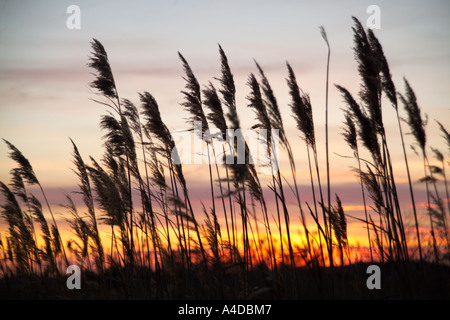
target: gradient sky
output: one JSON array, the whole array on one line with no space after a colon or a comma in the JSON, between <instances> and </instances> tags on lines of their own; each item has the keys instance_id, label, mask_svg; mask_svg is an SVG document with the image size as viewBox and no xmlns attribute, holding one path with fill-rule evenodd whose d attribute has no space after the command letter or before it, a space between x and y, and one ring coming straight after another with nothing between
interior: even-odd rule
<instances>
[{"instance_id":1,"label":"gradient sky","mask_svg":"<svg viewBox=\"0 0 450 320\"><path fill-rule=\"evenodd\" d=\"M446 150L434 119L440 120L446 128L450 128L449 96L450 46L450 3L446 1L195 1L2 1L0 5L0 136L16 145L31 162L40 181L53 194L52 201L56 206L61 200L61 189L69 192L76 189L76 176L70 169L72 165L70 137L76 142L83 156L101 157L102 133L98 127L99 116L105 113L104 107L89 100L94 94L87 84L93 79L87 64L92 37L100 40L107 50L120 96L138 103L138 92L150 91L158 101L163 119L171 130L185 128L187 115L180 105L184 86L182 65L176 53L180 51L188 61L201 84L205 84L221 73L217 43L221 44L227 55L236 80L238 109L242 124L246 129L255 123L253 112L248 110L245 98L249 91L245 84L249 73L256 72L253 58L261 65L270 81L279 102L297 163L300 185L307 186L309 182L305 149L299 138L288 105L289 99L286 81L286 60L294 67L300 87L310 94L313 107L319 155L324 170L324 125L326 46L320 35L319 26L325 26L331 47L330 85L340 84L356 95L359 89L359 77L353 55L352 16L356 16L364 25L369 15L365 10L373 3L381 8L381 30L374 30L382 45L398 90L404 92L402 78L406 77L415 91L420 105L430 120L427 129L429 145ZM357 178L349 169L356 165L352 159L343 159L334 153L351 156L351 152L341 137L344 104L338 92L331 86L329 99L330 111L331 167L334 192L339 193L345 205L359 205ZM407 182L394 110L385 103L384 115L397 181L401 184ZM69 30L66 26L67 6L77 4L81 10L81 30ZM6 145L2 142L0 146L0 180L8 183L9 171L15 164L8 159ZM192 166L185 169L194 194L201 195L202 181L196 173L203 169ZM414 180L422 177L421 161L410 151ZM405 139L409 145L413 139L408 135ZM407 193L402 194L407 201Z\"/></svg>"}]
</instances>

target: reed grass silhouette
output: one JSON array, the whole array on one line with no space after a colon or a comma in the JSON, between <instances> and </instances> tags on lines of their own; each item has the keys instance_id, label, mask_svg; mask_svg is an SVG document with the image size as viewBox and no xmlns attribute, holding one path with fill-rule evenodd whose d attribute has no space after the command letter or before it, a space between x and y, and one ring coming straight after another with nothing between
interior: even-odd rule
<instances>
[{"instance_id":1,"label":"reed grass silhouette","mask_svg":"<svg viewBox=\"0 0 450 320\"><path fill-rule=\"evenodd\" d=\"M312 203L303 202L297 178L297 162L283 122L281 109L262 67L255 60L256 72L248 75L246 106L254 111L256 122L252 129L267 129L266 143L268 158L273 161L273 130L278 130L281 150L289 159L290 177L285 177L277 162L272 168L269 186L263 186L247 142L238 136L230 143L220 140L221 150L213 143L218 137L209 133L215 128L226 138L228 129L241 129L236 96L237 92L231 67L223 48L219 44L220 74L202 87L184 56L178 52L185 76L182 107L188 112L190 124L201 123L200 139L205 142L208 159L210 206L201 202L201 210L195 210L189 191L189 176L185 176L171 132L162 118L157 100L147 91L138 94L139 105L119 96L107 53L100 41L93 39L88 64L95 78L89 85L96 91L95 102L107 108L98 125L103 132L104 158L84 160L75 142L70 139L73 149L73 171L78 179L78 190L66 195L64 208L73 236L63 244L58 225L47 197L29 161L15 145L4 140L10 151L9 156L17 165L11 172L11 184L0 183L2 217L8 227L7 236L0 235L0 273L2 281L10 279L37 279L49 293L64 294L63 285L47 286L48 281L59 283L68 265L75 263L89 276L96 289L85 297L174 299L185 298L287 298L386 297L364 291L364 282L353 291L344 289L361 277L363 261L353 258L348 231L349 218L363 222L367 233L370 262L388 266L397 288L387 294L402 297L420 297L426 271L435 270L429 292L436 288L448 272L450 261L450 246L447 220L450 210L446 173L449 155L430 147L439 165L431 165L427 149L426 126L414 92L405 78L405 95L397 92L381 45L372 30L365 30L357 18L353 18L354 51L361 83L357 100L343 85L334 85L343 98L344 125L342 135L354 156L364 212L364 218L350 216L337 193L332 204L329 160L328 107L330 45L324 27L319 30L328 48L325 100L326 138L326 199L322 188L312 100L299 84L293 67L288 62L286 79L291 113L307 151ZM407 238L404 212L401 208L383 118L383 95L396 111L414 218L415 242ZM422 153L426 190L430 235L419 232L420 211L415 201L414 185L409 166L397 97L403 103L407 124ZM436 121L450 150L450 136L444 125ZM298 213L300 218L301 230L293 230L291 220ZM79 196L87 211L81 214L73 198ZM438 187L440 177L445 188L445 201ZM229 160L222 165L210 163L219 157ZM41 193L37 197L28 191L34 185ZM420 268L421 279L415 281L411 275ZM294 207L288 204L289 191L295 199ZM306 207L314 224L307 224ZM269 198L274 199L275 209L268 207ZM301 240L295 241L294 232L299 232ZM42 208L40 197L45 201L46 209ZM222 214L225 220L224 226L219 222ZM51 220L47 221L45 210L50 214ZM365 151L371 158L362 158ZM100 231L107 225L110 231Z\"/></svg>"}]
</instances>

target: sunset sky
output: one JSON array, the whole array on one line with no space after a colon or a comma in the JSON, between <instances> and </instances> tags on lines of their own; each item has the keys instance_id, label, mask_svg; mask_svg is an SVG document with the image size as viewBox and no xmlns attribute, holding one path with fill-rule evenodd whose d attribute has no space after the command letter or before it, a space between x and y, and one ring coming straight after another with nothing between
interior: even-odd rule
<instances>
[{"instance_id":1,"label":"sunset sky","mask_svg":"<svg viewBox=\"0 0 450 320\"><path fill-rule=\"evenodd\" d=\"M102 132L98 126L100 116L106 112L104 107L90 100L96 96L88 84L95 78L87 66L91 39L95 38L102 42L107 51L120 96L139 104L138 92L149 91L158 101L163 119L170 130L185 129L188 115L182 108L184 83L182 65L177 53L181 52L189 63L202 86L220 76L219 43L225 50L236 82L238 110L242 127L249 128L256 123L254 113L246 107L249 89L246 83L250 72L257 73L253 58L263 68L276 94L297 164L297 179L306 200L310 200L309 181L305 146L299 137L289 106L286 60L293 66L300 87L311 96L322 177L325 182L325 80L327 49L318 29L322 24L326 30L331 48L329 111L330 157L332 192L339 194L349 214L361 214L361 196L357 177L351 170L356 164L354 159L340 157L353 155L341 136L344 104L333 84L341 84L357 97L360 80L353 54L352 16L356 17L365 25L368 18L367 7L374 4L381 9L381 29L374 31L383 46L398 91L404 92L403 76L407 78L416 93L419 104L429 118L427 132L429 145L448 152L434 119L438 120L450 130L449 82L450 60L450 3L446 1L267 1L196 1L192 0L148 1L20 1L4 0L0 2L0 136L17 146L30 161L39 180L50 196L50 203L62 213L63 192L75 191L78 181L73 171L71 137L75 142L86 161L90 155L99 160L102 155ZM385 100L383 114L401 200L407 209L405 215L411 219L406 174L395 112ZM188 166L184 167L192 198L208 202L207 166ZM9 159L7 145L0 141L0 180L9 184L10 170L16 165ZM65 10L73 3L81 8L81 30L69 30L65 24L69 16ZM416 182L424 174L421 159L408 147L408 154L413 178ZM364 230L358 222L349 219L350 235L364 237ZM425 202L424 186L415 183L417 202ZM282 156L282 171L289 177L289 165ZM409 147L413 140L411 136L404 136ZM8 229L1 220L0 234ZM296 212L292 223L299 223ZM427 220L423 213L420 219Z\"/></svg>"}]
</instances>

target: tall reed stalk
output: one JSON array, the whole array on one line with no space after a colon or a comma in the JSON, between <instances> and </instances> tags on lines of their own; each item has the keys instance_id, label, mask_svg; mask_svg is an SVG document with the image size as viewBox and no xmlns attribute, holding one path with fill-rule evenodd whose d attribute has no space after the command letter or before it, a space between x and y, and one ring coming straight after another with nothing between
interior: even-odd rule
<instances>
[{"instance_id":1,"label":"tall reed stalk","mask_svg":"<svg viewBox=\"0 0 450 320\"><path fill-rule=\"evenodd\" d=\"M169 166L169 170L177 179L180 184L187 203L187 209L189 212L191 220L193 224L201 254L203 263L207 270L207 260L200 233L198 223L195 217L194 213L188 194L188 190L181 166L175 145L169 130L164 123L161 118L158 105L153 96L147 92L143 92L140 96L144 116L147 122L146 125L147 129L159 140L162 146L162 150L167 158ZM173 190L177 193L177 189L174 184ZM175 158L178 158L177 163Z\"/></svg>"},{"instance_id":2,"label":"tall reed stalk","mask_svg":"<svg viewBox=\"0 0 450 320\"><path fill-rule=\"evenodd\" d=\"M438 125L449 150L450 152L450 134L442 124L442 123L436 120L436 122ZM445 183L446 194L448 209L448 213L450 217L450 198L447 185L447 181L445 173L446 172L444 163L442 163L442 169L444 177Z\"/></svg>"},{"instance_id":3,"label":"tall reed stalk","mask_svg":"<svg viewBox=\"0 0 450 320\"><path fill-rule=\"evenodd\" d=\"M226 115L229 123L228 128L239 132L228 147L228 151L225 156L226 163L231 173L231 177L237 196L237 201L240 208L242 224L243 241L244 251L244 263L246 270L246 276L248 276L248 269L251 262L251 251L248 232L249 226L246 190L247 188L250 195L256 199L265 207L261 186L254 166L249 159L251 157L248 146L242 134L239 117L237 112L236 99L235 95L236 93L234 78L229 65L227 55L219 44L219 50L221 62L221 76L219 80L221 84L221 89L219 90L222 95L224 104L228 111ZM238 159L243 159L244 163L238 163ZM243 150L237 146L244 146ZM227 135L227 141L229 140Z\"/></svg>"},{"instance_id":4,"label":"tall reed stalk","mask_svg":"<svg viewBox=\"0 0 450 320\"><path fill-rule=\"evenodd\" d=\"M70 140L73 146L74 151L74 159L73 161L76 167L74 171L80 180L79 189L83 199L83 201L87 208L90 219L90 229L89 233L94 241L94 248L96 255L95 260L97 268L100 272L103 272L104 264L104 255L103 248L100 236L98 229L97 219L95 211L94 197L92 191L87 167L84 162L79 152L77 147L71 138Z\"/></svg>"},{"instance_id":5,"label":"tall reed stalk","mask_svg":"<svg viewBox=\"0 0 450 320\"><path fill-rule=\"evenodd\" d=\"M106 51L102 43L95 38L91 43L92 51L89 60L88 66L96 71L95 80L90 83L90 86L98 91L107 102L93 100L112 109L119 116L119 127L108 127L112 122L104 122L104 129L110 130L110 134L105 137L111 138L109 142L114 145L116 154L120 156L124 154L126 161L126 166L128 181L128 191L129 199L127 199L129 207L127 208L129 216L129 221L127 224L129 228L130 240L130 250L134 251L134 235L133 228L134 224L133 213L132 187L131 174L131 166L130 161L135 161L134 141L132 141L129 130L128 124L122 112L121 102L116 85L115 81ZM130 255L130 263L133 268L134 262L134 254Z\"/></svg>"},{"instance_id":6,"label":"tall reed stalk","mask_svg":"<svg viewBox=\"0 0 450 320\"><path fill-rule=\"evenodd\" d=\"M359 135L364 145L372 155L374 165L381 184L384 196L384 202L383 206L387 225L387 233L390 255L403 260L408 260L408 252L402 216L397 192L393 169L382 117L382 92L384 91L393 104L396 105L395 89L390 76L389 69L380 44L371 29L367 34L359 20L354 17L354 46L355 58L358 63L358 69L362 82L359 94L364 108L357 103L348 91L341 86L337 86L338 90L342 93L349 107L350 113L359 127Z\"/></svg>"},{"instance_id":7,"label":"tall reed stalk","mask_svg":"<svg viewBox=\"0 0 450 320\"><path fill-rule=\"evenodd\" d=\"M302 132L303 138L306 144L308 155L308 161L310 164L310 149L312 150L315 167L320 199L319 204L322 210L325 242L328 255L328 260L330 267L333 267L333 251L331 229L323 197L318 161L312 109L311 103L309 95L303 92L298 86L294 72L291 66L287 64L289 78L287 80L290 91L291 101L290 106L297 124L297 128ZM316 204L314 186L311 172L311 184L313 195L314 207ZM315 211L317 216L317 208Z\"/></svg>"},{"instance_id":8,"label":"tall reed stalk","mask_svg":"<svg viewBox=\"0 0 450 320\"><path fill-rule=\"evenodd\" d=\"M344 124L345 124L343 135L345 140L354 153L354 157L355 157L358 163L358 167L357 171L360 178L361 191L364 209L366 227L369 247L370 257L371 262L374 262L372 250L372 247L369 224L370 225L367 209L365 193L363 180L361 174L361 162L358 145L357 132L355 125L350 114L347 111L345 114L345 120Z\"/></svg>"},{"instance_id":9,"label":"tall reed stalk","mask_svg":"<svg viewBox=\"0 0 450 320\"><path fill-rule=\"evenodd\" d=\"M399 93L400 100L403 102L404 108L407 115L407 119L406 121L416 142L419 146L422 153L424 173L425 177L428 176L427 171L427 164L428 160L426 148L426 132L425 127L427 123L426 119L424 120L414 92L406 79L404 79L405 89L405 96ZM438 261L438 253L435 233L431 210L431 201L428 180L425 181L427 198L427 208L430 220L431 236L432 237L434 253L436 262Z\"/></svg>"},{"instance_id":10,"label":"tall reed stalk","mask_svg":"<svg viewBox=\"0 0 450 320\"><path fill-rule=\"evenodd\" d=\"M327 198L328 210L331 210L331 203L330 180L329 156L328 130L328 102L329 80L329 75L330 55L331 51L327 35L325 30L323 26L321 26L320 29L321 34L327 46L328 50L327 57L326 78L325 101L325 137L326 159L327 181Z\"/></svg>"},{"instance_id":11,"label":"tall reed stalk","mask_svg":"<svg viewBox=\"0 0 450 320\"><path fill-rule=\"evenodd\" d=\"M266 146L266 151L271 169L273 185L276 201L279 199L283 210L286 230L286 237L287 237L290 262L293 271L295 268L295 260L291 238L289 213L286 206L286 200L282 186L280 170L278 163L278 154L276 153L276 149L273 144L275 142L272 133L272 123L271 121L263 99L260 86L256 78L252 73L250 75L247 83L251 89L251 93L247 98L249 101L249 107L255 110L257 121L259 122L252 127L253 129L258 128L266 130L266 135L264 143ZM280 234L280 242L283 243L283 238L281 230L281 221L279 217L278 221ZM268 239L270 242L270 233ZM282 261L285 259L282 255ZM266 219L266 223L268 223L268 219Z\"/></svg>"},{"instance_id":12,"label":"tall reed stalk","mask_svg":"<svg viewBox=\"0 0 450 320\"><path fill-rule=\"evenodd\" d=\"M214 231L213 235L214 239L213 243L219 243L220 231L216 222L217 220L217 212L215 202L215 197L210 150L212 147L212 139L208 122L207 123L207 118L203 110L201 92L200 86L191 68L186 60L181 53L178 53L183 65L186 76L185 80L186 82L186 91L182 91L185 98L185 100L182 104L189 113L191 114L190 123L194 128L197 124L201 124L201 130L197 130L199 134L199 139L206 142L207 146L208 164L209 169L210 187L212 208L211 215L212 213L214 223L212 223ZM218 255L216 255L216 256L218 260Z\"/></svg>"},{"instance_id":13,"label":"tall reed stalk","mask_svg":"<svg viewBox=\"0 0 450 320\"><path fill-rule=\"evenodd\" d=\"M307 227L305 215L302 206L296 176L296 167L292 149L286 134L279 106L277 100L268 80L259 64L255 62L261 78L261 87L264 94L264 102L267 106L268 110L268 114L272 128L279 129L279 139L288 156L294 188L297 204L299 208L301 221L306 238L307 250L310 256L312 255L311 244L309 237L309 232ZM283 189L283 185L280 173L280 169L278 166L278 182L280 186L280 189Z\"/></svg>"}]
</instances>

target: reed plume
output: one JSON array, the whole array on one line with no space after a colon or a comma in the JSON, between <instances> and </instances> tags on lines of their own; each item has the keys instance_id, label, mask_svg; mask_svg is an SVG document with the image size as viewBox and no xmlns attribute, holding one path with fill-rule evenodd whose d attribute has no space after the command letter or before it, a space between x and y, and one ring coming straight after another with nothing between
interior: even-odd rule
<instances>
[{"instance_id":1,"label":"reed plume","mask_svg":"<svg viewBox=\"0 0 450 320\"><path fill-rule=\"evenodd\" d=\"M106 102L95 100L94 101L110 108L118 115L120 120L115 120L112 115L103 116L101 123L101 127L109 131L105 136L106 140L106 144L112 144L118 155L124 155L126 160L126 168L128 179L128 191L129 199L127 199L129 206L128 210L129 218L130 242L131 250L134 251L134 235L133 228L134 224L131 175L137 175L137 162L134 142L127 120L122 112L121 101L119 96L107 53L101 42L94 38L91 43L92 52L89 58L88 66L96 71L94 74L95 80L90 83L90 87L96 89L108 101ZM133 255L131 255L130 265L134 265Z\"/></svg>"},{"instance_id":2,"label":"reed plume","mask_svg":"<svg viewBox=\"0 0 450 320\"><path fill-rule=\"evenodd\" d=\"M27 183L31 185L37 185L41 192L47 205L47 207L51 215L52 221L53 223L51 229L56 237L56 242L58 242L58 247L61 248L63 253L66 264L68 264L68 260L65 251L61 238L59 234L57 224L54 215L42 186L38 180L30 163L26 157L11 143L7 140L3 139L5 143L6 143L10 150L9 157L17 163L20 174Z\"/></svg>"},{"instance_id":3,"label":"reed plume","mask_svg":"<svg viewBox=\"0 0 450 320\"><path fill-rule=\"evenodd\" d=\"M417 241L419 252L419 258L422 262L422 252L417 214L415 200L407 155L403 136L403 132L398 107L397 94L395 86L393 82L388 63L383 51L383 48L374 34L373 30L369 29L368 32L369 41L372 47L374 54L374 56L378 62L380 70L380 77L382 89L396 111L397 121L401 139L404 158L407 173L410 196L412 204L416 230ZM393 183L393 187L395 188L395 183Z\"/></svg>"},{"instance_id":4,"label":"reed plume","mask_svg":"<svg viewBox=\"0 0 450 320\"><path fill-rule=\"evenodd\" d=\"M279 199L283 208L286 227L286 234L288 241L289 254L291 263L291 267L293 267L295 263L291 240L289 224L289 215L286 206L286 202L280 181L282 180L279 172L278 161L275 147L273 145L274 139L272 135L272 123L262 95L261 88L254 74L250 74L248 80L247 84L250 88L250 94L246 97L249 102L248 106L255 111L257 123L252 128L258 128L264 130L266 134L264 143L266 147L266 151L271 169L273 185L277 205L278 223L280 238L280 242L282 258L282 262L284 262L283 243L283 238L281 228L281 220L278 205ZM265 201L263 197L255 196L263 206L263 216L265 220L267 238L269 243L273 243ZM278 186L277 189L275 174L277 174L279 178L277 182ZM270 244L269 250L274 251ZM260 192L262 196L262 189Z\"/></svg>"},{"instance_id":5,"label":"reed plume","mask_svg":"<svg viewBox=\"0 0 450 320\"><path fill-rule=\"evenodd\" d=\"M405 93L405 97L399 92L399 96L404 105L404 109L407 115L406 121L416 142L419 146L422 151L426 153L426 135L425 128L428 121L427 117L423 118L422 115L421 110L417 102L416 96L408 81L404 77Z\"/></svg>"},{"instance_id":6,"label":"reed plume","mask_svg":"<svg viewBox=\"0 0 450 320\"><path fill-rule=\"evenodd\" d=\"M235 188L235 196L240 207L242 222L244 250L244 262L247 271L250 252L248 237L248 219L245 192L245 186L247 178L250 178L250 171L251 165L249 159L248 147L242 136L238 134L235 140L234 138L231 145L227 145L228 151L224 156L227 167L231 173L231 177L226 178L232 180ZM233 74L229 65L227 56L219 43L219 52L221 64L221 77L218 79L221 85L219 91L222 96L224 104L227 110L225 114L228 120L229 124L227 128L235 130L239 132L240 128L240 123L236 105L236 91ZM237 154L238 150L237 145L245 144L244 155ZM244 158L244 164L238 164L238 158ZM229 193L231 196L232 190L228 185ZM237 241L233 238L233 247ZM250 183L253 187L257 185ZM228 142L228 134L227 139Z\"/></svg>"},{"instance_id":7,"label":"reed plume","mask_svg":"<svg viewBox=\"0 0 450 320\"><path fill-rule=\"evenodd\" d=\"M43 214L41 202L32 194L29 198L30 208L33 216L40 226L42 234L42 238L44 242L44 249L39 250L40 254L43 258L43 259L49 263L48 269L52 272L57 271L55 256L53 251L52 242L52 237L51 232L46 219Z\"/></svg>"},{"instance_id":8,"label":"reed plume","mask_svg":"<svg viewBox=\"0 0 450 320\"><path fill-rule=\"evenodd\" d=\"M309 95L301 90L298 85L296 79L294 72L291 66L287 62L287 65L289 76L287 80L289 88L289 92L292 100L291 104L290 104L293 115L297 125L298 130L302 133L304 140L310 148L315 148L315 138L313 117L311 104Z\"/></svg>"},{"instance_id":9,"label":"reed plume","mask_svg":"<svg viewBox=\"0 0 450 320\"><path fill-rule=\"evenodd\" d=\"M395 248L399 258L408 259L408 252L401 211L398 198L392 165L382 118L382 92L386 92L387 96L396 109L395 87L392 81L388 65L381 46L371 29L366 33L360 21L353 16L354 24L354 50L355 58L358 64L358 71L362 81L359 94L364 108L360 108L348 91L341 87L337 86L349 106L354 118L361 128L359 134L363 141L365 146L371 153L380 176L386 201L387 211L387 217L396 246ZM378 135L381 139L381 150L378 143Z\"/></svg>"},{"instance_id":10,"label":"reed plume","mask_svg":"<svg viewBox=\"0 0 450 320\"><path fill-rule=\"evenodd\" d=\"M95 69L97 73L96 75L96 79L90 83L90 86L98 90L113 103L113 104L118 112L121 107L113 100L118 100L118 95L114 78L110 65L109 61L108 56L104 47L101 42L94 38L91 44L92 52L89 60L88 67Z\"/></svg>"},{"instance_id":11,"label":"reed plume","mask_svg":"<svg viewBox=\"0 0 450 320\"><path fill-rule=\"evenodd\" d=\"M444 205L444 200L437 195L433 199L434 203L437 204L434 214L438 221L439 227L440 225L443 231L443 236L446 240L447 246L447 250L450 254L450 244L449 233L447 227L447 216L445 212ZM448 212L450 215L450 208L449 195L446 176L445 169L444 160L444 156L438 149L431 147L431 151L432 151L437 161L439 161L441 166L430 166L430 172L435 175L439 175L442 176L445 188L446 196L446 200L448 207Z\"/></svg>"},{"instance_id":12,"label":"reed plume","mask_svg":"<svg viewBox=\"0 0 450 320\"><path fill-rule=\"evenodd\" d=\"M405 96L398 92L398 94L404 106L404 109L407 115L406 121L414 138L416 143L420 148L422 152L423 165L424 169L424 176L428 178L427 169L427 165L429 168L429 163L427 154L426 145L427 141L425 128L428 121L427 117L423 118L422 115L421 108L419 107L415 93L408 81L404 77L405 92ZM433 220L433 212L431 209L431 201L432 201L429 189L429 181L425 180L427 199L427 210L429 215L432 241L434 250L435 261L438 262L438 252ZM430 178L433 179L433 175L430 171ZM436 191L436 197L438 197L437 190Z\"/></svg>"},{"instance_id":13,"label":"reed plume","mask_svg":"<svg viewBox=\"0 0 450 320\"><path fill-rule=\"evenodd\" d=\"M203 91L204 98L203 105L211 111L207 115L207 119L221 132L223 157L226 159L226 152L223 139L227 136L227 130L228 128L224 114L222 103L213 84L209 81L209 85ZM230 251L230 257L234 257L235 249L234 250L235 244L234 222L233 207L231 197L231 191L229 177L229 171L227 166L225 166L227 188L229 203L229 208L231 224L232 236L230 236L230 230L227 211L225 207L225 199L226 195L223 193L222 182L219 176L218 166L216 160L216 167L217 175L219 178L219 185L221 194L223 209L224 207L225 220ZM216 152L213 144L213 153L215 159L216 157Z\"/></svg>"},{"instance_id":14,"label":"reed plume","mask_svg":"<svg viewBox=\"0 0 450 320\"><path fill-rule=\"evenodd\" d=\"M217 220L214 189L213 182L210 148L212 143L209 126L207 119L202 106L202 101L200 85L191 68L186 60L181 53L177 53L182 62L184 71L186 75L184 79L186 82L186 91L182 91L185 98L185 100L182 104L190 114L190 123L194 126L199 123L201 124L201 131L199 131L200 136L199 138L207 143L208 164L210 180L210 187L212 206L211 214L213 215L215 221ZM212 224L215 228L215 233L216 241L217 243L220 236L220 229L217 228L218 224ZM216 160L216 170L218 171Z\"/></svg>"},{"instance_id":15,"label":"reed plume","mask_svg":"<svg viewBox=\"0 0 450 320\"><path fill-rule=\"evenodd\" d=\"M82 158L75 143L70 138L73 148L73 162L77 170L73 170L79 179L80 183L78 186L80 191L79 192L82 196L83 201L87 208L90 221L90 234L94 242L94 250L96 254L95 260L98 270L102 271L104 262L104 253L100 235L98 229L97 216L96 218L94 199L89 178L89 175L87 167ZM69 203L71 203L71 198Z\"/></svg>"},{"instance_id":16,"label":"reed plume","mask_svg":"<svg viewBox=\"0 0 450 320\"><path fill-rule=\"evenodd\" d=\"M222 137L226 137L227 124L224 116L224 112L221 101L217 93L217 91L213 84L210 81L208 86L202 91L204 96L203 104L211 111L207 115L207 119L217 128L221 131Z\"/></svg>"},{"instance_id":17,"label":"reed plume","mask_svg":"<svg viewBox=\"0 0 450 320\"><path fill-rule=\"evenodd\" d=\"M375 57L373 50L363 26L357 18L353 17L354 25L352 29L354 33L354 54L358 64L358 71L362 81L359 94L362 101L366 106L370 117L377 132L382 134L383 130L383 125L380 98L381 91L380 70L379 64Z\"/></svg>"},{"instance_id":18,"label":"reed plume","mask_svg":"<svg viewBox=\"0 0 450 320\"><path fill-rule=\"evenodd\" d=\"M381 165L382 160L379 142L378 138L369 118L364 111L360 106L355 100L348 90L341 86L337 85L335 86L341 93L349 109L349 111L358 126L358 135L366 148L372 156L375 165Z\"/></svg>"},{"instance_id":19,"label":"reed plume","mask_svg":"<svg viewBox=\"0 0 450 320\"><path fill-rule=\"evenodd\" d=\"M436 120L436 121L439 126L440 130L447 145L450 152L450 134L442 124L442 123Z\"/></svg>"},{"instance_id":20,"label":"reed plume","mask_svg":"<svg viewBox=\"0 0 450 320\"><path fill-rule=\"evenodd\" d=\"M341 262L341 266L345 265L344 264L344 249L348 247L347 228L347 222L342 203L338 195L336 193L336 205L330 208L329 212L330 218L330 224L333 229L338 246L340 253Z\"/></svg>"},{"instance_id":21,"label":"reed plume","mask_svg":"<svg viewBox=\"0 0 450 320\"><path fill-rule=\"evenodd\" d=\"M31 258L31 253L35 252L35 244L30 227L27 222L25 215L12 191L2 182L0 182L0 191L6 200L1 206L1 216L7 221L9 234L10 247L14 255L13 258L17 264L18 272L21 273L32 273Z\"/></svg>"},{"instance_id":22,"label":"reed plume","mask_svg":"<svg viewBox=\"0 0 450 320\"><path fill-rule=\"evenodd\" d=\"M444 182L445 189L446 193L446 199L448 206L448 212L450 216L450 199L447 182L446 176L445 159L444 154L437 149L431 147L432 152L435 154L435 158L440 162L441 166L440 169L438 166L436 172L441 175L442 175Z\"/></svg>"},{"instance_id":23,"label":"reed plume","mask_svg":"<svg viewBox=\"0 0 450 320\"><path fill-rule=\"evenodd\" d=\"M67 245L70 252L76 256L78 264L79 262L83 269L86 259L88 264L88 269L90 269L89 246L89 240L91 237L94 238L92 232L92 227L80 216L76 207L70 195L66 194L66 204L60 205L63 207L72 215L72 218L67 220L74 234L79 240L79 242L73 239L69 240Z\"/></svg>"},{"instance_id":24,"label":"reed plume","mask_svg":"<svg viewBox=\"0 0 450 320\"><path fill-rule=\"evenodd\" d=\"M131 258L132 252L130 240L130 236L128 232L130 228L127 216L127 207L128 209L127 199L128 195L126 194L127 186L123 186L123 178L122 182L118 179L120 170L119 166L111 156L105 161L109 161L109 167L112 168L112 175L108 174L92 157L91 160L94 165L87 167L90 176L95 188L96 194L96 198L99 208L104 211L106 215L100 219L106 224L112 227L111 259L114 259L114 246L117 246L114 231L117 226L120 232L120 239L122 246L123 254L127 256L123 259L125 263L130 263L133 258ZM116 253L120 256L119 252Z\"/></svg>"},{"instance_id":25,"label":"reed plume","mask_svg":"<svg viewBox=\"0 0 450 320\"><path fill-rule=\"evenodd\" d=\"M23 212L24 212L24 218L26 223L29 227L36 245L34 247L34 258L36 261L41 272L42 272L42 268L41 259L38 249L37 244L37 234L34 226L32 210L32 206L30 202L30 198L32 195L28 196L28 193L25 186L25 183L21 175L21 170L18 168L13 168L10 172L12 176L10 182L10 186L12 191L14 195L18 198L25 204L26 208Z\"/></svg>"},{"instance_id":26,"label":"reed plume","mask_svg":"<svg viewBox=\"0 0 450 320\"><path fill-rule=\"evenodd\" d=\"M265 103L272 128L279 130L279 139L283 148L284 148L287 153L291 170L291 173L294 185L294 189L298 207L299 207L300 215L306 238L308 251L311 255L311 246L309 236L309 232L306 224L306 220L301 203L300 194L298 188L296 177L296 169L295 162L292 150L284 128L284 126L280 110L277 100L268 80L263 70L255 60L255 62L261 78L261 89L264 95L264 103ZM281 193L283 188L280 172L278 170L278 181L280 185Z\"/></svg>"},{"instance_id":27,"label":"reed plume","mask_svg":"<svg viewBox=\"0 0 450 320\"><path fill-rule=\"evenodd\" d=\"M207 260L199 230L199 227L192 208L189 198L187 185L184 176L175 144L168 129L162 120L157 102L151 94L145 91L143 94L139 94L142 104L143 114L146 121L147 121L146 126L149 131L158 139L161 145L161 149L167 158L169 163L170 168L174 171L175 175L182 187L188 206L190 213L190 217L194 225L194 229L197 236L197 240L205 267L207 269Z\"/></svg>"},{"instance_id":28,"label":"reed plume","mask_svg":"<svg viewBox=\"0 0 450 320\"><path fill-rule=\"evenodd\" d=\"M228 110L227 117L231 124L232 129L240 129L239 119L237 113L235 97L236 91L234 82L234 78L229 65L227 56L224 51L219 44L219 50L221 62L221 77L219 78L222 88L219 90L223 97L225 105Z\"/></svg>"},{"instance_id":29,"label":"reed plume","mask_svg":"<svg viewBox=\"0 0 450 320\"><path fill-rule=\"evenodd\" d=\"M297 125L298 130L302 133L307 149L309 166L310 170L311 186L313 195L313 199L315 208L316 222L318 222L314 186L311 168L311 164L309 150L311 149L313 153L320 198L319 204L322 208L324 228L324 235L328 253L328 258L330 266L333 267L333 255L331 227L329 221L323 198L319 168L313 118L312 107L309 95L303 92L299 87L292 67L287 62L288 74L287 82L291 99L290 105L291 110ZM321 247L321 241L319 237L319 243Z\"/></svg>"},{"instance_id":30,"label":"reed plume","mask_svg":"<svg viewBox=\"0 0 450 320\"><path fill-rule=\"evenodd\" d=\"M178 53L179 57L182 62L184 71L186 75L184 79L186 82L186 91L182 91L184 96L185 100L182 104L191 116L189 120L192 125L196 122L200 122L202 127L200 139L206 139L205 133L208 129L209 132L209 127L206 116L203 110L202 105L201 91L199 83L187 61L179 51Z\"/></svg>"}]
</instances>

